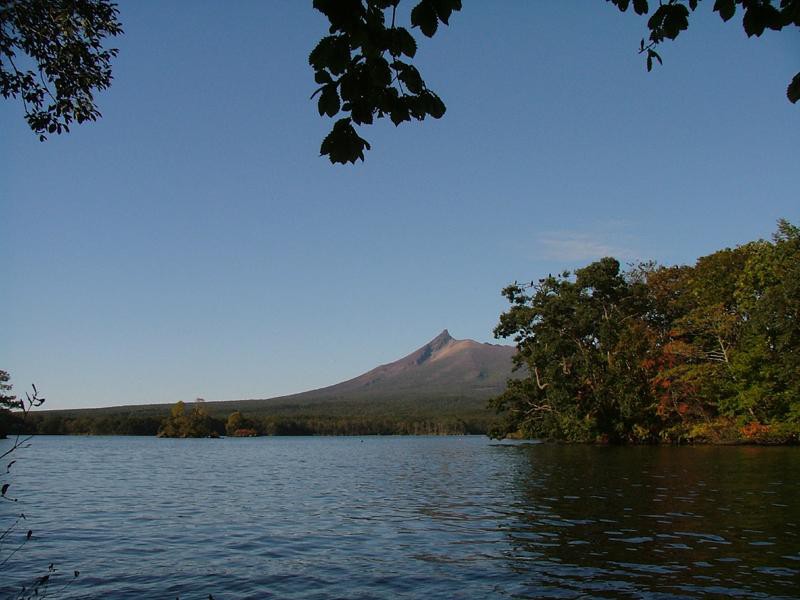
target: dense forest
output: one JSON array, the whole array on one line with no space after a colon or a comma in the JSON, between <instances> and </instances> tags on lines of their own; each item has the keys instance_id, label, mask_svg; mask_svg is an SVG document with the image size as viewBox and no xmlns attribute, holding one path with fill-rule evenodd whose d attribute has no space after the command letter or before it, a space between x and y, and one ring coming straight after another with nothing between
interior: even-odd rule
<instances>
[{"instance_id":1,"label":"dense forest","mask_svg":"<svg viewBox=\"0 0 800 600\"><path fill-rule=\"evenodd\" d=\"M782 219L771 241L759 240L702 257L692 266L666 267L643 263L623 272L618 261L608 257L576 270L525 284L514 284L503 290L512 307L502 315L494 335L514 338L519 349L514 362L529 369L528 378L510 381L506 392L491 402L506 420L491 431L494 436L540 437L585 442L638 443L674 442L752 443L797 443L800 437L800 229Z\"/></svg>"},{"instance_id":2,"label":"dense forest","mask_svg":"<svg viewBox=\"0 0 800 600\"><path fill-rule=\"evenodd\" d=\"M23 421L20 415L6 412L5 422L0 414L0 429L13 432L53 435L159 435L163 437L200 437L274 435L439 435L486 434L494 419L490 411L469 405L460 411L449 409L444 412L438 404L427 408L420 405L417 410L393 411L388 404L371 408L354 406L347 403L280 407L270 412L262 411L248 413L238 410L223 412L213 403L194 402L190 403L179 402L169 411L163 408L153 408L125 411L113 408L101 409L30 412Z\"/></svg>"}]
</instances>

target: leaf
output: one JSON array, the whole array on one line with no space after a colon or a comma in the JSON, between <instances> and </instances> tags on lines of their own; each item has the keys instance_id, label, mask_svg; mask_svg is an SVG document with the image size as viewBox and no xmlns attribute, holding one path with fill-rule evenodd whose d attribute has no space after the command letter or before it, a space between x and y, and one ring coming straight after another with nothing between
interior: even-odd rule
<instances>
[{"instance_id":1,"label":"leaf","mask_svg":"<svg viewBox=\"0 0 800 600\"><path fill-rule=\"evenodd\" d=\"M668 38L673 40L678 36L680 32L688 28L688 17L689 15L687 7L678 3L673 5L666 5L663 7L668 9L662 25L664 34Z\"/></svg>"},{"instance_id":2,"label":"leaf","mask_svg":"<svg viewBox=\"0 0 800 600\"><path fill-rule=\"evenodd\" d=\"M375 59L368 60L365 65L369 72L372 83L377 87L385 88L391 84L392 76L388 62L382 56Z\"/></svg>"},{"instance_id":3,"label":"leaf","mask_svg":"<svg viewBox=\"0 0 800 600\"><path fill-rule=\"evenodd\" d=\"M372 148L367 141L360 137L352 126L351 120L347 118L343 118L336 122L331 132L326 136L321 145L320 153L324 156L327 155L332 163L346 164L347 163L355 163L356 159L364 160L364 149L368 150Z\"/></svg>"},{"instance_id":4,"label":"leaf","mask_svg":"<svg viewBox=\"0 0 800 600\"><path fill-rule=\"evenodd\" d=\"M9 485L10 484L7 483L3 484L1 489L0 490L0 496L5 496L7 491L9 487Z\"/></svg>"},{"instance_id":5,"label":"leaf","mask_svg":"<svg viewBox=\"0 0 800 600\"><path fill-rule=\"evenodd\" d=\"M418 94L422 92L424 88L424 83L417 69L412 65L403 64L398 62L402 66L399 70L398 75L399 80L403 82L411 93Z\"/></svg>"},{"instance_id":6,"label":"leaf","mask_svg":"<svg viewBox=\"0 0 800 600\"><path fill-rule=\"evenodd\" d=\"M771 24L769 11L763 5L751 5L746 11L743 18L743 26L748 37L754 36L758 37L762 35L765 29Z\"/></svg>"},{"instance_id":7,"label":"leaf","mask_svg":"<svg viewBox=\"0 0 800 600\"><path fill-rule=\"evenodd\" d=\"M795 104L800 98L800 72L794 76L787 89L787 97L791 103Z\"/></svg>"},{"instance_id":8,"label":"leaf","mask_svg":"<svg viewBox=\"0 0 800 600\"><path fill-rule=\"evenodd\" d=\"M649 12L649 8L647 0L633 0L633 6L634 10L637 15L644 15Z\"/></svg>"},{"instance_id":9,"label":"leaf","mask_svg":"<svg viewBox=\"0 0 800 600\"><path fill-rule=\"evenodd\" d=\"M660 63L658 64L664 65L660 56L655 50L649 49L648 50L648 57L653 58L654 58Z\"/></svg>"},{"instance_id":10,"label":"leaf","mask_svg":"<svg viewBox=\"0 0 800 600\"><path fill-rule=\"evenodd\" d=\"M446 25L449 25L449 19L452 13L453 9L449 0L433 0L434 7L439 19Z\"/></svg>"},{"instance_id":11,"label":"leaf","mask_svg":"<svg viewBox=\"0 0 800 600\"><path fill-rule=\"evenodd\" d=\"M618 8L621 12L623 12L627 11L628 5L629 7L630 0L611 0Z\"/></svg>"},{"instance_id":12,"label":"leaf","mask_svg":"<svg viewBox=\"0 0 800 600\"><path fill-rule=\"evenodd\" d=\"M322 39L312 51L309 56L309 64L317 71L327 69L334 74L340 74L345 70L350 61L350 49L348 38L342 34L338 36L328 36Z\"/></svg>"},{"instance_id":13,"label":"leaf","mask_svg":"<svg viewBox=\"0 0 800 600\"><path fill-rule=\"evenodd\" d=\"M405 104L402 104L390 111L390 120L397 126L402 122L410 120L410 114L408 108Z\"/></svg>"},{"instance_id":14,"label":"leaf","mask_svg":"<svg viewBox=\"0 0 800 600\"><path fill-rule=\"evenodd\" d=\"M315 72L315 82L319 84L325 84L332 83L332 78L328 72L324 70L319 70Z\"/></svg>"},{"instance_id":15,"label":"leaf","mask_svg":"<svg viewBox=\"0 0 800 600\"><path fill-rule=\"evenodd\" d=\"M716 0L712 11L719 12L720 16L724 21L728 21L734 16L736 8L735 0Z\"/></svg>"},{"instance_id":16,"label":"leaf","mask_svg":"<svg viewBox=\"0 0 800 600\"><path fill-rule=\"evenodd\" d=\"M341 106L336 84L329 84L324 87L318 102L318 108L320 116L325 115L332 117L336 115L339 111Z\"/></svg>"},{"instance_id":17,"label":"leaf","mask_svg":"<svg viewBox=\"0 0 800 600\"><path fill-rule=\"evenodd\" d=\"M437 30L438 26L438 20L437 15L431 3L427 0L423 0L411 11L411 19L412 27L419 27L423 34L428 37L433 37Z\"/></svg>"},{"instance_id":18,"label":"leaf","mask_svg":"<svg viewBox=\"0 0 800 600\"><path fill-rule=\"evenodd\" d=\"M411 58L415 56L417 49L417 45L412 35L404 28L399 28L395 31L399 42L399 48L401 53Z\"/></svg>"},{"instance_id":19,"label":"leaf","mask_svg":"<svg viewBox=\"0 0 800 600\"><path fill-rule=\"evenodd\" d=\"M424 96L426 103L426 110L433 118L438 119L444 115L446 111L446 107L442 100L434 92L426 91Z\"/></svg>"},{"instance_id":20,"label":"leaf","mask_svg":"<svg viewBox=\"0 0 800 600\"><path fill-rule=\"evenodd\" d=\"M332 36L328 36L321 39L314 48L309 55L308 61L310 66L317 70L323 69L327 66L329 53L330 54L334 37Z\"/></svg>"}]
</instances>

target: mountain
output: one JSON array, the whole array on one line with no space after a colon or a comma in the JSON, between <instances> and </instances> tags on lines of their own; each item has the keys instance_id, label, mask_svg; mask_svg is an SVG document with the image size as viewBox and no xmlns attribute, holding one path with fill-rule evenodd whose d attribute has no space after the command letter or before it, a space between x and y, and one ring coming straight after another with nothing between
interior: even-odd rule
<instances>
[{"instance_id":1,"label":"mountain","mask_svg":"<svg viewBox=\"0 0 800 600\"><path fill-rule=\"evenodd\" d=\"M237 409L252 415L275 415L376 416L380 415L434 417L445 415L488 415L486 400L504 391L506 381L512 374L512 359L515 347L455 339L445 330L411 354L396 361L379 366L359 376L331 386L286 396L263 399L208 401L204 407L213 415L226 416ZM50 412L73 415L107 415L122 414L159 415L169 411L170 404L122 406L97 409L76 409L63 411L39 411L42 416Z\"/></svg>"},{"instance_id":2,"label":"mountain","mask_svg":"<svg viewBox=\"0 0 800 600\"><path fill-rule=\"evenodd\" d=\"M443 395L485 399L503 392L506 381L512 374L512 358L515 352L515 347L477 342L473 340L456 340L446 330L412 353L396 361L380 366L352 379L327 387L274 399L285 401L346 399L351 400L403 395Z\"/></svg>"}]
</instances>

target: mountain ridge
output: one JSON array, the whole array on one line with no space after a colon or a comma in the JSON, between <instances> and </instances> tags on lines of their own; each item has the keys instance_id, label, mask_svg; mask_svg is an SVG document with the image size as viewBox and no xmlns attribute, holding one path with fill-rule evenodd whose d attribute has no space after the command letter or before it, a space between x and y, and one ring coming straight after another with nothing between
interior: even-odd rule
<instances>
[{"instance_id":1,"label":"mountain ridge","mask_svg":"<svg viewBox=\"0 0 800 600\"><path fill-rule=\"evenodd\" d=\"M419 389L426 386L443 392L445 387L450 394L488 397L502 392L507 379L512 376L512 358L516 350L513 346L482 343L469 339L459 340L452 337L445 328L441 333L416 350L397 360L380 365L360 375L336 384L299 393L268 399L272 401L308 398L313 396L326 397L332 395L338 397L344 395L353 396L393 394L403 391L414 390L421 393Z\"/></svg>"},{"instance_id":2,"label":"mountain ridge","mask_svg":"<svg viewBox=\"0 0 800 600\"><path fill-rule=\"evenodd\" d=\"M446 414L487 413L486 400L503 392L507 379L513 376L511 359L516 350L513 346L477 342L471 339L457 340L445 328L441 333L419 348L397 360L380 365L360 375L335 384L289 395L261 398L205 401L204 406L211 414L224 415L237 410L251 414L301 414L309 412L316 414L426 414L432 416ZM171 409L172 403L155 404L122 405L98 408L62 409L38 411L42 416L51 413L78 415L97 414L163 414Z\"/></svg>"}]
</instances>

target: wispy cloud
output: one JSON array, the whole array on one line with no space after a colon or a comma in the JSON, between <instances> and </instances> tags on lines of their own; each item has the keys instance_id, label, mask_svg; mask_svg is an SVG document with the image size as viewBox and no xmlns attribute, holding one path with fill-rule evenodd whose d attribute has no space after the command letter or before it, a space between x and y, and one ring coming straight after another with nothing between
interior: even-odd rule
<instances>
[{"instance_id":1,"label":"wispy cloud","mask_svg":"<svg viewBox=\"0 0 800 600\"><path fill-rule=\"evenodd\" d=\"M612 256L623 260L634 259L637 253L619 242L620 235L588 233L569 231L554 231L540 233L536 240L538 248L537 253L539 258L567 261L580 261L597 259L608 256ZM618 238L614 241L609 240L613 237Z\"/></svg>"}]
</instances>

